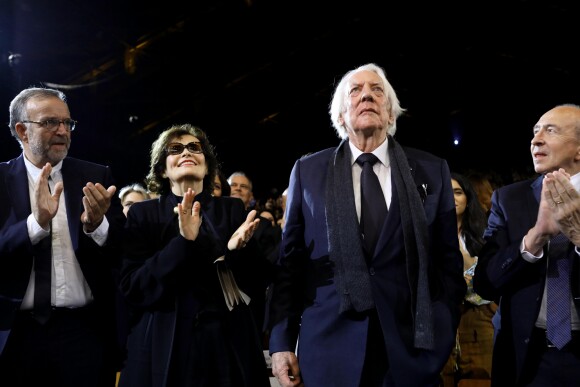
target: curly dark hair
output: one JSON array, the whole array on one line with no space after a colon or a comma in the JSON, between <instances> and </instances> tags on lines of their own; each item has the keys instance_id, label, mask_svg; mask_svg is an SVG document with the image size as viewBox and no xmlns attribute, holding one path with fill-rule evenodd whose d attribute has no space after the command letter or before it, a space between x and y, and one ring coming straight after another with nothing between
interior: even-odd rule
<instances>
[{"instance_id":1,"label":"curly dark hair","mask_svg":"<svg viewBox=\"0 0 580 387\"><path fill-rule=\"evenodd\" d=\"M208 173L203 180L203 188L211 193L213 191L215 174L218 166L218 161L214 146L210 144L207 134L200 128L190 124L182 124L178 125L174 125L163 131L153 143L150 152L150 170L145 180L149 191L160 195L170 192L170 184L168 178L163 177L166 167L166 159L168 155L166 149L167 145L175 139L185 135L191 135L197 138L200 142L202 147L206 162Z\"/></svg>"}]
</instances>

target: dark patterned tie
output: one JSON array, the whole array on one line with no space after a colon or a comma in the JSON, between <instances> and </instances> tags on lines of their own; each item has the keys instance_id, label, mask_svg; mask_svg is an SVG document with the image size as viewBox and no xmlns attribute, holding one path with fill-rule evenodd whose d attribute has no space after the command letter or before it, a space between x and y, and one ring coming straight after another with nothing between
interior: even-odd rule
<instances>
[{"instance_id":1,"label":"dark patterned tie","mask_svg":"<svg viewBox=\"0 0 580 387\"><path fill-rule=\"evenodd\" d=\"M39 242L35 247L35 256L34 260L35 276L34 301L34 317L39 323L44 324L49 320L51 309L51 285L52 241L52 220L50 224L50 234ZM49 176L49 191L51 180Z\"/></svg>"},{"instance_id":2,"label":"dark patterned tie","mask_svg":"<svg viewBox=\"0 0 580 387\"><path fill-rule=\"evenodd\" d=\"M363 236L365 249L369 256L373 256L379 234L388 211L383 193L377 176L373 170L373 166L379 159L371 153L363 153L358 157L356 161L362 168L360 179L361 187L361 219L360 223Z\"/></svg>"},{"instance_id":3,"label":"dark patterned tie","mask_svg":"<svg viewBox=\"0 0 580 387\"><path fill-rule=\"evenodd\" d=\"M547 274L547 314L546 318L547 324L547 337L558 349L562 349L571 339L570 289L569 258L567 254L568 240L563 234L560 233L551 239L549 246L548 271Z\"/></svg>"}]
</instances>

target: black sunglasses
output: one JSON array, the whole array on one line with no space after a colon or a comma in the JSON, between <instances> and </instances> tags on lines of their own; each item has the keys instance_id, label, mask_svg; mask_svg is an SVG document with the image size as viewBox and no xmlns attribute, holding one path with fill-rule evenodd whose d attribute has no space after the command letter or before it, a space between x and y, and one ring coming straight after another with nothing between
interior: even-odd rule
<instances>
[{"instance_id":1,"label":"black sunglasses","mask_svg":"<svg viewBox=\"0 0 580 387\"><path fill-rule=\"evenodd\" d=\"M191 153L195 153L199 154L204 152L200 142L191 142L187 144L175 143L171 143L167 145L166 150L169 155L178 155L182 153L186 148Z\"/></svg>"}]
</instances>

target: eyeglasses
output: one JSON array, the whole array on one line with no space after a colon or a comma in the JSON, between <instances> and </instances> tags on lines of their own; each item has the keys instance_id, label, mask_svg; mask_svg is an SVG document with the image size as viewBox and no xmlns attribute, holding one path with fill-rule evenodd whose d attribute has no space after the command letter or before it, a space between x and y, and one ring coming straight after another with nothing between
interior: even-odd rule
<instances>
[{"instance_id":1,"label":"eyeglasses","mask_svg":"<svg viewBox=\"0 0 580 387\"><path fill-rule=\"evenodd\" d=\"M194 153L198 154L203 153L203 149L200 142L191 142L187 144L175 143L171 143L167 145L166 150L169 155L178 155L182 153L184 149L188 148L187 149L190 153Z\"/></svg>"},{"instance_id":2,"label":"eyeglasses","mask_svg":"<svg viewBox=\"0 0 580 387\"><path fill-rule=\"evenodd\" d=\"M33 123L39 125L45 129L53 132L57 131L61 123L63 124L65 128L69 131L74 131L77 121L70 119L59 120L53 118L42 121L33 121L25 120L20 122L25 123Z\"/></svg>"}]
</instances>

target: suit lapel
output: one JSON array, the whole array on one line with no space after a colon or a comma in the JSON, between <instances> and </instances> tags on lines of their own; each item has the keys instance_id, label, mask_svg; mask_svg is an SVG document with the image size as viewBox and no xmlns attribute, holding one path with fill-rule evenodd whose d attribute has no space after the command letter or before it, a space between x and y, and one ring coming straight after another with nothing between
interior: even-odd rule
<instances>
[{"instance_id":1,"label":"suit lapel","mask_svg":"<svg viewBox=\"0 0 580 387\"><path fill-rule=\"evenodd\" d=\"M6 182L6 186L11 202L10 204L14 210L17 219L23 219L27 217L31 214L31 207L28 183L28 174L24 162L23 155L18 157L7 175Z\"/></svg>"},{"instance_id":2,"label":"suit lapel","mask_svg":"<svg viewBox=\"0 0 580 387\"><path fill-rule=\"evenodd\" d=\"M396 235L396 233L401 231L401 217L398 191L392 173L391 174L391 188L392 192L391 203L387 217L385 219L373 257L378 255L384 248ZM411 170L410 171L418 187L421 187L424 181L417 182L416 171L416 164L415 160L407 159Z\"/></svg>"},{"instance_id":3,"label":"suit lapel","mask_svg":"<svg viewBox=\"0 0 580 387\"><path fill-rule=\"evenodd\" d=\"M401 231L401 218L398 193L394 184L394 179L391 178L391 184L392 190L391 203L388 214L383 225L375 250L373 258L379 254L383 250L386 245L388 245L397 232Z\"/></svg>"}]
</instances>

